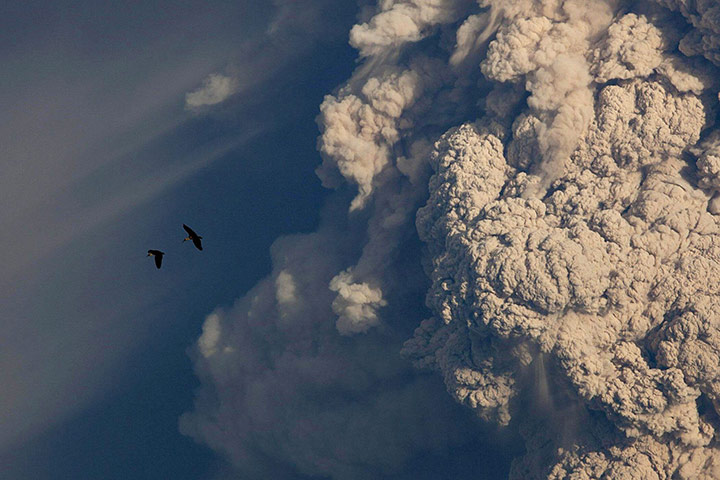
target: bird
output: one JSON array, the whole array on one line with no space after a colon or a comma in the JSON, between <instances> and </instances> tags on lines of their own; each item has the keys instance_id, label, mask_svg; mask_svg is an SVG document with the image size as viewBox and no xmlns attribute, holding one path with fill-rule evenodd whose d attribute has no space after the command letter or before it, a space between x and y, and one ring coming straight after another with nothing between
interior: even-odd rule
<instances>
[{"instance_id":1,"label":"bird","mask_svg":"<svg viewBox=\"0 0 720 480\"><path fill-rule=\"evenodd\" d=\"M201 242L202 237L196 234L191 228L184 224L183 223L183 227L188 234L188 238L187 236L182 242L186 241L191 240L197 249L202 251L202 247Z\"/></svg>"},{"instance_id":2,"label":"bird","mask_svg":"<svg viewBox=\"0 0 720 480\"><path fill-rule=\"evenodd\" d=\"M165 253L159 250L150 249L149 251L148 249L148 256L154 256L155 258L155 263L157 268L159 269L161 268L162 260L164 254Z\"/></svg>"}]
</instances>

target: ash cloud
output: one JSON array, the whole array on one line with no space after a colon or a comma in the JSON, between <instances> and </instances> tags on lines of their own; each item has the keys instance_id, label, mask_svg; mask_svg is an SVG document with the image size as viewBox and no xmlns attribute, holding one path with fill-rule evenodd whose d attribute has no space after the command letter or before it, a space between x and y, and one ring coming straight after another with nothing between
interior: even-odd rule
<instances>
[{"instance_id":1,"label":"ash cloud","mask_svg":"<svg viewBox=\"0 0 720 480\"><path fill-rule=\"evenodd\" d=\"M349 339L335 330L333 293L327 286L347 255L344 245L351 243L342 232L328 228L312 234L283 237L272 246L274 272L228 310L219 310L208 316L194 352L195 369L205 384L197 396L195 412L181 417L180 430L224 454L244 478L304 478L308 475L347 479L380 478L422 478L404 474L418 454L443 454L442 461L448 462L449 451L477 441L471 420L451 403L433 377L415 375L411 366L398 355L398 339L393 335L370 334Z\"/></svg>"},{"instance_id":2,"label":"ash cloud","mask_svg":"<svg viewBox=\"0 0 720 480\"><path fill-rule=\"evenodd\" d=\"M525 451L512 461L509 478L719 478L720 468L718 440L720 393L720 291L713 280L720 277L720 135L718 131L718 7L711 2L649 1L397 1L380 1L349 34L363 61L349 80L320 105L318 147L323 162L316 172L326 187L352 191L354 199L334 195L319 233L281 239L274 248L274 271L230 311L211 314L195 352L196 367L203 382L195 412L183 418L184 430L227 455L246 472L257 450L306 474L358 479L401 471L415 452L452 449L472 427L462 427L442 402L422 396L428 373L406 371L399 353L421 370L438 372L450 396L486 423L522 433ZM426 288L427 319L410 299ZM457 428L442 438L425 438L435 428ZM407 248L418 239L425 244L421 255ZM410 339L398 340L409 324L417 328ZM374 432L375 443L363 442L366 432Z\"/></svg>"}]
</instances>

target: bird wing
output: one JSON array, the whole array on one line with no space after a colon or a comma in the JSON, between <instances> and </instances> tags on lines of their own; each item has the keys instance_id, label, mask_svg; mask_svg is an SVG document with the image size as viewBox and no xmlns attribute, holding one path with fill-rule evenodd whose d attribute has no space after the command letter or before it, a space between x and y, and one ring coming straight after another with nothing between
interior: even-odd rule
<instances>
[{"instance_id":1,"label":"bird wing","mask_svg":"<svg viewBox=\"0 0 720 480\"><path fill-rule=\"evenodd\" d=\"M161 252L160 254L156 254L154 257L155 259L155 263L157 268L160 269L161 267L163 255Z\"/></svg>"},{"instance_id":2,"label":"bird wing","mask_svg":"<svg viewBox=\"0 0 720 480\"><path fill-rule=\"evenodd\" d=\"M183 227L188 234L192 237L197 237L197 235L191 228L184 224L183 223Z\"/></svg>"},{"instance_id":3,"label":"bird wing","mask_svg":"<svg viewBox=\"0 0 720 480\"><path fill-rule=\"evenodd\" d=\"M192 239L193 244L194 244L197 249L202 251L202 247L200 238L197 236L193 236Z\"/></svg>"}]
</instances>

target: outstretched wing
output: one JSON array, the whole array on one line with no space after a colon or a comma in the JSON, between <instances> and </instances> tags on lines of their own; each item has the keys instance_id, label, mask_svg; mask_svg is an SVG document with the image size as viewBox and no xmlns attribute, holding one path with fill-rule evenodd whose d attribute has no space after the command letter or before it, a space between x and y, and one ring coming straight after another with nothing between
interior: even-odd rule
<instances>
[{"instance_id":1,"label":"outstretched wing","mask_svg":"<svg viewBox=\"0 0 720 480\"><path fill-rule=\"evenodd\" d=\"M202 250L201 240L200 237L196 236L192 236L192 241L194 245L198 250Z\"/></svg>"},{"instance_id":2,"label":"outstretched wing","mask_svg":"<svg viewBox=\"0 0 720 480\"><path fill-rule=\"evenodd\" d=\"M197 237L197 235L191 228L184 224L183 223L183 227L188 234L192 237Z\"/></svg>"},{"instance_id":3,"label":"outstretched wing","mask_svg":"<svg viewBox=\"0 0 720 480\"><path fill-rule=\"evenodd\" d=\"M161 267L163 255L164 254L160 253L154 255L155 263L157 268L160 269Z\"/></svg>"}]
</instances>

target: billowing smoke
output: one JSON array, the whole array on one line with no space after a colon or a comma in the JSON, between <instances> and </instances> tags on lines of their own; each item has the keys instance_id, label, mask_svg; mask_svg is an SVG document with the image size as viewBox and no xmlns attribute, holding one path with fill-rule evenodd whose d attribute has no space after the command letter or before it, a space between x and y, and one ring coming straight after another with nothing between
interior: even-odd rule
<instances>
[{"instance_id":1,"label":"billowing smoke","mask_svg":"<svg viewBox=\"0 0 720 480\"><path fill-rule=\"evenodd\" d=\"M353 243L347 234L326 227L315 233L281 238L272 248L274 270L271 276L261 282L231 309L217 311L207 317L195 351L196 371L205 383L196 400L196 411L181 418L180 429L227 456L243 478L298 478L297 474L348 479L383 478L430 478L414 475L396 476L411 468L417 455L441 455L441 462L452 462L449 451L477 441L472 422L448 398L434 377L418 375L398 353L401 340L396 334L374 332L349 339L336 331L334 292L328 286L348 254L345 246ZM481 452L474 457L488 456Z\"/></svg>"},{"instance_id":2,"label":"billowing smoke","mask_svg":"<svg viewBox=\"0 0 720 480\"><path fill-rule=\"evenodd\" d=\"M245 473L281 461L302 473L337 478L376 478L403 470L414 455L424 451L449 451L477 426L466 425L434 395L426 373L408 371L400 354L420 369L439 372L451 397L489 424L521 432L525 451L512 461L511 479L644 478L720 478L720 285L720 131L717 126L720 53L720 5L712 1L528 0L381 0L375 9L365 8L349 39L364 60L350 79L320 105L318 147L324 163L317 171L325 186L344 189L330 203L319 233L279 239L273 250L273 273L230 310L209 316L195 353L197 371L203 382L195 412L183 417L184 430L222 452ZM408 325L417 327L411 339L399 340ZM428 312L415 302L424 289ZM442 437L426 436L441 428Z\"/></svg>"}]
</instances>

